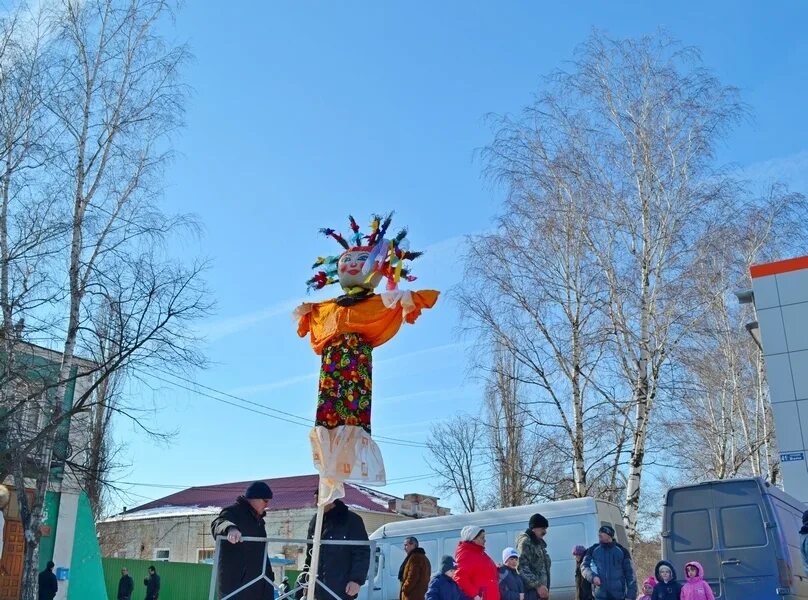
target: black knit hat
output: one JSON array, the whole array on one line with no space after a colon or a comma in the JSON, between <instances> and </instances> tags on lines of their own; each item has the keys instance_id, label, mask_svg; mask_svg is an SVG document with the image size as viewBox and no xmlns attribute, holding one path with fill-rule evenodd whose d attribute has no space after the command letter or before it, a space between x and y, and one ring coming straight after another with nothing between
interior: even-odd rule
<instances>
[{"instance_id":1,"label":"black knit hat","mask_svg":"<svg viewBox=\"0 0 808 600\"><path fill-rule=\"evenodd\" d=\"M444 555L441 560L441 573L444 574L448 571L456 568L456 563L453 557L448 555Z\"/></svg>"},{"instance_id":2,"label":"black knit hat","mask_svg":"<svg viewBox=\"0 0 808 600\"><path fill-rule=\"evenodd\" d=\"M262 481L255 481L249 485L245 492L244 497L248 499L272 499L273 494L269 486Z\"/></svg>"},{"instance_id":3,"label":"black knit hat","mask_svg":"<svg viewBox=\"0 0 808 600\"><path fill-rule=\"evenodd\" d=\"M604 525L599 529L599 533L603 533L607 535L614 540L615 536L615 529L608 525Z\"/></svg>"},{"instance_id":4,"label":"black knit hat","mask_svg":"<svg viewBox=\"0 0 808 600\"><path fill-rule=\"evenodd\" d=\"M543 515L536 513L531 516L529 522L529 529L540 528L545 528L549 527L549 523L547 519Z\"/></svg>"}]
</instances>

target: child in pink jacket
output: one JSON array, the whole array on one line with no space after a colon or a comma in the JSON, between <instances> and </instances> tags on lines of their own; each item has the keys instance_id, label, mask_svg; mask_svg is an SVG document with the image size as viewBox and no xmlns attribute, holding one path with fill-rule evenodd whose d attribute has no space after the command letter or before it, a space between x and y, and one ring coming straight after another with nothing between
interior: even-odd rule
<instances>
[{"instance_id":1,"label":"child in pink jacket","mask_svg":"<svg viewBox=\"0 0 808 600\"><path fill-rule=\"evenodd\" d=\"M654 587L656 586L657 582L656 578L653 576L649 576L643 583L643 595L636 600L651 600Z\"/></svg>"},{"instance_id":2,"label":"child in pink jacket","mask_svg":"<svg viewBox=\"0 0 808 600\"><path fill-rule=\"evenodd\" d=\"M683 585L681 593L681 600L715 600L714 595L708 583L703 578L704 572L700 563L693 561L686 564L685 568L686 578L687 582Z\"/></svg>"}]
</instances>

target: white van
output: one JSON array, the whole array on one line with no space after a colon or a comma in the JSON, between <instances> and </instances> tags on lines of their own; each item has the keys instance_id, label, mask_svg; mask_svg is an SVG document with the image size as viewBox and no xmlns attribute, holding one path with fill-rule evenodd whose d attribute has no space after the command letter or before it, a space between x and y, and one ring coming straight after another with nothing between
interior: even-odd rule
<instances>
[{"instance_id":1,"label":"white van","mask_svg":"<svg viewBox=\"0 0 808 600\"><path fill-rule=\"evenodd\" d=\"M454 555L461 529L468 525L478 525L486 530L486 552L498 565L501 561L501 553L507 547L515 547L517 536L526 530L531 515L538 512L548 519L549 525L546 539L552 562L551 573L551 595L554 600L572 600L575 594L573 546L580 544L589 547L597 542L599 528L606 523L615 528L618 542L626 546L626 535L619 508L613 504L591 498L582 498L525 506L391 523L381 527L368 537L376 542L375 559L370 571L369 580L360 593L360 600L398 600L400 585L398 578L399 568L405 557L403 544L406 537L415 536L426 553L435 573L438 569L442 555Z\"/></svg>"}]
</instances>

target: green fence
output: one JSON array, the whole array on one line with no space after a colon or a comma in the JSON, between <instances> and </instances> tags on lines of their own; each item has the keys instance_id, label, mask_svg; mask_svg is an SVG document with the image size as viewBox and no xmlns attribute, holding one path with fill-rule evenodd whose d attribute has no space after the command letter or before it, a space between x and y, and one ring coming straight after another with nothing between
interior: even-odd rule
<instances>
[{"instance_id":1,"label":"green fence","mask_svg":"<svg viewBox=\"0 0 808 600\"><path fill-rule=\"evenodd\" d=\"M107 593L109 600L116 600L121 568L126 567L134 580L135 590L132 598L141 598L145 593L144 579L148 574L148 567L154 565L161 578L160 600L208 600L209 595L212 565L206 564L181 563L112 558L102 558L102 562ZM291 588L295 586L299 571L286 569L284 575L288 577ZM281 582L276 579L276 585Z\"/></svg>"},{"instance_id":2,"label":"green fence","mask_svg":"<svg viewBox=\"0 0 808 600\"><path fill-rule=\"evenodd\" d=\"M126 567L134 581L135 591L132 598L142 598L145 594L144 578L148 576L148 566L154 565L161 579L160 600L208 600L211 576L211 565L205 564L182 563L113 558L102 558L103 569L108 598L112 600L116 600L121 568Z\"/></svg>"}]
</instances>

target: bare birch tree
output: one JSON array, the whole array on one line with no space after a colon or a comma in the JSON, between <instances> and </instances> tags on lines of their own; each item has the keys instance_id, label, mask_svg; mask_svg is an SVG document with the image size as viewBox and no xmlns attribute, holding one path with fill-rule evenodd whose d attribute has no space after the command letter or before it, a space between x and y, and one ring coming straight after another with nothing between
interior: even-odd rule
<instances>
[{"instance_id":1,"label":"bare birch tree","mask_svg":"<svg viewBox=\"0 0 808 600\"><path fill-rule=\"evenodd\" d=\"M736 217L740 194L735 178L715 166L714 145L744 114L736 90L721 83L702 65L697 52L661 36L617 41L595 32L578 50L569 70L550 76L533 104L519 117L500 119L494 143L485 152L489 169L507 189L506 209L498 233L474 245L472 268L490 283L485 298L464 297L465 313L504 337L523 336L519 346L543 355L528 362L561 418L557 425L569 439L577 494L585 489L582 472L587 472L581 449L578 424L581 405L600 412L594 419L628 435L627 445L617 436L614 447L599 449L621 466L625 451L625 521L630 541L636 541L643 469L647 459L650 415L663 394L665 373L679 357L678 352L723 289L704 294L703 281L712 281L723 267L713 251L726 241L718 237ZM531 321L519 321L502 305L510 303ZM525 339L526 332L539 332L538 342ZM514 297L511 288L523 289Z\"/></svg>"},{"instance_id":2,"label":"bare birch tree","mask_svg":"<svg viewBox=\"0 0 808 600\"><path fill-rule=\"evenodd\" d=\"M701 66L697 53L661 37L616 42L595 36L587 43L574 73L560 80L590 114L583 124L598 141L602 152L589 163L594 204L593 219L600 227L590 229L589 241L609 283L608 314L616 332L614 350L626 386L630 386L635 416L625 504L626 527L632 543L636 540L643 468L645 460L650 416L659 394L663 370L709 305L698 286L699 275L714 268L708 248L718 243L714 237L734 215L732 211L737 191L733 180L714 167L714 145L742 113L736 91L723 85Z\"/></svg>"},{"instance_id":3,"label":"bare birch tree","mask_svg":"<svg viewBox=\"0 0 808 600\"><path fill-rule=\"evenodd\" d=\"M646 455L650 415L658 397L663 370L677 350L679 344L706 310L707 302L698 293L695 274L710 269L705 246L717 243L711 237L732 216L735 182L713 166L715 143L742 114L736 91L721 84L699 62L698 54L662 37L615 41L595 33L579 50L571 70L556 75L528 113L540 131L559 130L552 147L538 137L530 152L535 156L534 169L544 175L562 171L588 209L575 214L589 223L581 232L602 273L606 294L602 309L612 328L609 352L615 367L614 385L630 397L632 413L630 454L626 482L625 519L630 541L636 540L642 476Z\"/></svg>"},{"instance_id":4,"label":"bare birch tree","mask_svg":"<svg viewBox=\"0 0 808 600\"><path fill-rule=\"evenodd\" d=\"M803 195L788 192L781 186L774 186L762 197L737 208L738 218L722 237L734 243L724 245L720 259L725 266L716 279L702 282L705 289L714 288L725 290L724 294L713 297L710 308L682 353L682 379L688 383L677 385L677 415L667 424L683 451L677 454L690 478L724 478L742 475L760 476L777 483L779 462L762 362L762 352L746 330L745 325L755 319L750 305L740 305L732 292L751 287L750 265L803 252L808 236L808 203Z\"/></svg>"},{"instance_id":5,"label":"bare birch tree","mask_svg":"<svg viewBox=\"0 0 808 600\"><path fill-rule=\"evenodd\" d=\"M171 364L183 369L200 365L203 360L189 325L211 307L200 277L204 264L183 265L167 253L165 241L183 231L194 233L192 220L165 215L158 207L162 169L170 157L170 133L181 123L185 91L178 74L188 54L186 48L167 44L159 30L171 16L170 3L159 0L61 0L47 5L21 29L17 21L5 20L0 31L3 72L0 76L0 144L0 302L2 313L5 384L3 415L18 415L17 435L2 457L2 470L12 473L25 535L22 600L34 600L36 591L40 528L53 465L72 468L77 479L97 487L109 455L105 433L113 413L137 419L133 407L110 400L120 376L128 367ZM39 335L45 337L58 358L58 370L35 377L22 360ZM72 419L94 432L86 448L56 450L58 437ZM81 393L71 391L78 378L86 382ZM77 355L95 359L78 361Z\"/></svg>"},{"instance_id":6,"label":"bare birch tree","mask_svg":"<svg viewBox=\"0 0 808 600\"><path fill-rule=\"evenodd\" d=\"M566 153L563 130L544 126L541 114L528 109L523 118L495 118L495 141L483 151L487 174L507 191L504 209L497 221L497 232L469 240L465 280L457 293L465 330L486 343L500 343L518 364L518 382L529 396L530 419L542 457L543 466L534 465L530 477L554 498L588 496L594 489L610 487L601 483L615 480L626 448L617 438L593 434L619 418L621 399L615 395L615 385L604 385L609 368L606 352L613 333L602 311L608 298L602 271L587 245L588 201L568 167L575 157Z\"/></svg>"}]
</instances>

